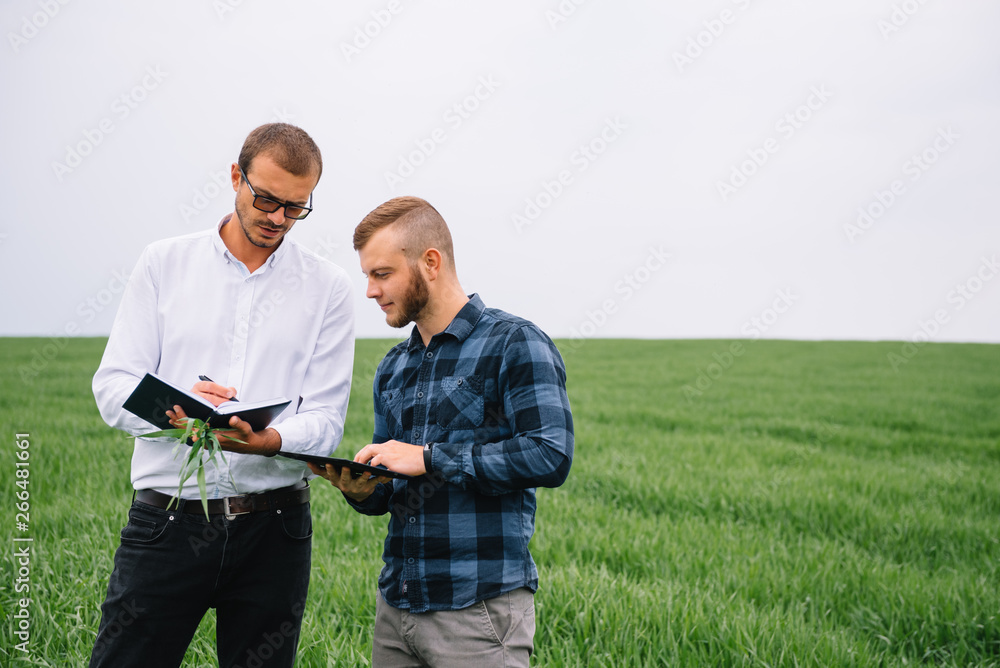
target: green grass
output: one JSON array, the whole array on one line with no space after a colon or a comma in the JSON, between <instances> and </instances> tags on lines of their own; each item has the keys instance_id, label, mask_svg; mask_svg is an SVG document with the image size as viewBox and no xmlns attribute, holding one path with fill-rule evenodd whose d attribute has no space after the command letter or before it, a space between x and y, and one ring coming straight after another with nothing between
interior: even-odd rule
<instances>
[{"instance_id":1,"label":"green grass","mask_svg":"<svg viewBox=\"0 0 1000 668\"><path fill-rule=\"evenodd\" d=\"M534 666L1000 666L1000 345L927 344L895 371L887 356L900 351L900 343L744 341L744 354L725 359L731 341L558 341L566 359L577 435L574 468L563 488L539 491L537 530L531 546L540 571ZM3 339L0 343L2 449L0 480L9 539L2 555L0 665L78 666L88 659L129 496L130 442L99 420L89 383L103 350L104 340ZM313 575L298 666L367 666L385 519L359 516L328 485L315 485ZM15 433L31 433L31 657L14 650L15 566L13 555ZM360 340L343 456L367 444L372 428L370 385L374 365L392 342ZM185 665L214 666L214 633L211 613L199 629Z\"/></svg>"}]
</instances>

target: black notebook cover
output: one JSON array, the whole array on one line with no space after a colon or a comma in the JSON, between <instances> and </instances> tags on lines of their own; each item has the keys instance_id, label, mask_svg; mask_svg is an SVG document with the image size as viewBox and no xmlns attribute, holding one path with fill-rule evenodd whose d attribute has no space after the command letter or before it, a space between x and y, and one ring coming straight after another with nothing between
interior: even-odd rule
<instances>
[{"instance_id":1,"label":"black notebook cover","mask_svg":"<svg viewBox=\"0 0 1000 668\"><path fill-rule=\"evenodd\" d=\"M173 384L152 373L147 373L124 403L123 408L163 430L172 428L166 415L166 410L172 410L173 406L179 405L189 417L211 422L213 427L226 427L231 416L236 415L250 424L254 432L266 428L291 402L283 397L260 402L229 401L216 407L205 399Z\"/></svg>"}]
</instances>

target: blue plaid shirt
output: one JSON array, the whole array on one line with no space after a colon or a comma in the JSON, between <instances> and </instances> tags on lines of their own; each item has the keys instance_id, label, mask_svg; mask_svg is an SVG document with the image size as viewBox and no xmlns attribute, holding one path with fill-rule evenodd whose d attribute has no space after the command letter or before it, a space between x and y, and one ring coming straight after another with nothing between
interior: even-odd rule
<instances>
[{"instance_id":1,"label":"blue plaid shirt","mask_svg":"<svg viewBox=\"0 0 1000 668\"><path fill-rule=\"evenodd\" d=\"M565 366L553 342L532 323L495 309L487 309L478 295L473 295L451 323L425 347L415 326L409 339L391 349L379 365L374 381L374 443L396 440L414 444L433 443L431 474L378 485L374 493L361 503L349 501L360 512L372 515L391 513L378 585L388 604L415 612L458 609L521 587L537 590L537 569L527 547L534 531L537 486L557 487L566 479L571 465L574 443L572 418L565 388Z\"/></svg>"}]
</instances>

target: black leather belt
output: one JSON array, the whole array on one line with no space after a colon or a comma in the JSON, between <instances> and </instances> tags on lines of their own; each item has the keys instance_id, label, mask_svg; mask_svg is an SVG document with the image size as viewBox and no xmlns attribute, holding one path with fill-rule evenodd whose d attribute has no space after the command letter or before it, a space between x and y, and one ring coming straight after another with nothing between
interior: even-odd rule
<instances>
[{"instance_id":1,"label":"black leather belt","mask_svg":"<svg viewBox=\"0 0 1000 668\"><path fill-rule=\"evenodd\" d=\"M208 500L208 514L225 514L229 519L237 515L287 508L303 504L309 501L310 493L308 483L304 479L295 485L263 492ZM182 512L187 513L204 514L204 508L200 499L180 499L176 507L171 504L172 496L153 490L136 490L134 500L162 509L167 509L168 505Z\"/></svg>"}]
</instances>

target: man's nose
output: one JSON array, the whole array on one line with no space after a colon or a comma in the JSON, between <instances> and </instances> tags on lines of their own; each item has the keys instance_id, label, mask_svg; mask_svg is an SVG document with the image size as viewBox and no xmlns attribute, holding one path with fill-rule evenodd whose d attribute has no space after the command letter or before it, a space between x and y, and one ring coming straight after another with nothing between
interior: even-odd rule
<instances>
[{"instance_id":1,"label":"man's nose","mask_svg":"<svg viewBox=\"0 0 1000 668\"><path fill-rule=\"evenodd\" d=\"M267 218L274 224L280 226L284 224L286 219L285 212L285 207L283 206L275 211L267 214Z\"/></svg>"}]
</instances>

